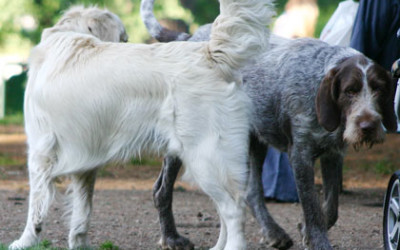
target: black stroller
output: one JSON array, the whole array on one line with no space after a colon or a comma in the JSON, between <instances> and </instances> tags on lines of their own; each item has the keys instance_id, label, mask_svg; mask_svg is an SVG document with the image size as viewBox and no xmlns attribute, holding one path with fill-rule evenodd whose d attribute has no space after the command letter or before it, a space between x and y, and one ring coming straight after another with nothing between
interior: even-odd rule
<instances>
[{"instance_id":1,"label":"black stroller","mask_svg":"<svg viewBox=\"0 0 400 250\"><path fill-rule=\"evenodd\" d=\"M384 202L383 230L383 236L384 246L386 250L400 250L400 169L391 176L387 189ZM392 65L392 73L395 78L400 78L400 58ZM398 80L396 93L395 100L395 110L397 115L399 115L399 106L400 90L399 83L400 85L400 80ZM397 36L400 37L400 29ZM398 133L400 132L398 125Z\"/></svg>"}]
</instances>

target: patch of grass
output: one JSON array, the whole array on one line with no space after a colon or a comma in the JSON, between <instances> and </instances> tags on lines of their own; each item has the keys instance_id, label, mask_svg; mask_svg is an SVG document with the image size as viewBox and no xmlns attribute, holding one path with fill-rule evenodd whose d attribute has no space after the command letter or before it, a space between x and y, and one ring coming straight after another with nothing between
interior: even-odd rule
<instances>
[{"instance_id":1,"label":"patch of grass","mask_svg":"<svg viewBox=\"0 0 400 250\"><path fill-rule=\"evenodd\" d=\"M344 163L342 168L343 174L349 173L351 169L350 168L350 167L345 164Z\"/></svg>"},{"instance_id":2,"label":"patch of grass","mask_svg":"<svg viewBox=\"0 0 400 250\"><path fill-rule=\"evenodd\" d=\"M0 166L10 166L21 165L25 165L25 160L17 160L5 154L0 153Z\"/></svg>"},{"instance_id":3,"label":"patch of grass","mask_svg":"<svg viewBox=\"0 0 400 250\"><path fill-rule=\"evenodd\" d=\"M111 171L110 171L103 167L104 168L100 168L98 171L97 176L101 178L107 178L111 177L112 178L116 177L114 173Z\"/></svg>"},{"instance_id":4,"label":"patch of grass","mask_svg":"<svg viewBox=\"0 0 400 250\"><path fill-rule=\"evenodd\" d=\"M135 165L156 166L160 166L162 164L162 160L158 159L160 158L154 157L156 158L132 158L130 162L131 165Z\"/></svg>"},{"instance_id":5,"label":"patch of grass","mask_svg":"<svg viewBox=\"0 0 400 250\"><path fill-rule=\"evenodd\" d=\"M67 250L67 248L52 247L51 245L52 245L51 241L45 239L36 246L27 248L24 250ZM106 241L103 243L98 247L90 248L92 247L84 248L79 248L79 250L119 250L119 247L114 245L111 241ZM0 243L0 250L8 250L8 246L4 244Z\"/></svg>"},{"instance_id":6,"label":"patch of grass","mask_svg":"<svg viewBox=\"0 0 400 250\"><path fill-rule=\"evenodd\" d=\"M391 174L397 170L397 168L393 162L388 159L385 158L385 159L379 161L374 164L373 169L375 173L383 175L387 175Z\"/></svg>"},{"instance_id":7,"label":"patch of grass","mask_svg":"<svg viewBox=\"0 0 400 250\"><path fill-rule=\"evenodd\" d=\"M27 248L24 249L27 250L63 250L60 248L51 247L51 246L52 243L48 240L45 239L36 246ZM0 250L8 250L8 247L5 245L0 243Z\"/></svg>"},{"instance_id":8,"label":"patch of grass","mask_svg":"<svg viewBox=\"0 0 400 250\"><path fill-rule=\"evenodd\" d=\"M44 240L40 243L38 247L45 248L45 249L51 247L51 243L52 244L49 240L44 239L46 240Z\"/></svg>"},{"instance_id":9,"label":"patch of grass","mask_svg":"<svg viewBox=\"0 0 400 250\"><path fill-rule=\"evenodd\" d=\"M16 114L7 115L2 119L0 119L0 125L23 125L24 121L23 113L14 113Z\"/></svg>"},{"instance_id":10,"label":"patch of grass","mask_svg":"<svg viewBox=\"0 0 400 250\"><path fill-rule=\"evenodd\" d=\"M101 250L119 250L119 247L114 245L111 241L106 241L102 243L99 248Z\"/></svg>"},{"instance_id":11,"label":"patch of grass","mask_svg":"<svg viewBox=\"0 0 400 250\"><path fill-rule=\"evenodd\" d=\"M186 192L187 191L184 187L179 185L180 186L175 187L174 190L176 192Z\"/></svg>"}]
</instances>

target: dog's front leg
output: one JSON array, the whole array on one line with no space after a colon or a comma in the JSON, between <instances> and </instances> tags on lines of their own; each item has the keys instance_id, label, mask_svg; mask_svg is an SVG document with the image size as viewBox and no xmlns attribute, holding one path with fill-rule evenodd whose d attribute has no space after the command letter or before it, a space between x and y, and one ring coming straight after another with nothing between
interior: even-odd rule
<instances>
[{"instance_id":1,"label":"dog's front leg","mask_svg":"<svg viewBox=\"0 0 400 250\"><path fill-rule=\"evenodd\" d=\"M92 170L85 173L73 175L71 178L72 179L71 186L72 206L68 209L72 209L71 214L70 226L69 241L69 248L74 249L88 246L87 236L87 232L89 228L89 221L92 209L92 202L94 187L96 176L97 170Z\"/></svg>"},{"instance_id":2,"label":"dog's front leg","mask_svg":"<svg viewBox=\"0 0 400 250\"><path fill-rule=\"evenodd\" d=\"M314 162L312 150L303 144L297 145L295 141L294 144L289 151L291 165L294 169L297 187L300 200L303 209L305 225L300 225L300 229L303 237L303 244L307 244L312 250L325 250L332 249L327 236L327 229L322 210L319 201L317 193L314 186Z\"/></svg>"},{"instance_id":3,"label":"dog's front leg","mask_svg":"<svg viewBox=\"0 0 400 250\"><path fill-rule=\"evenodd\" d=\"M280 249L289 249L293 244L293 242L283 229L276 223L269 213L264 201L261 174L262 176L262 167L267 151L267 145L260 142L255 136L251 136L250 142L249 159L249 177L246 192L246 201L256 219L261 226L265 237L265 240L269 246Z\"/></svg>"},{"instance_id":4,"label":"dog's front leg","mask_svg":"<svg viewBox=\"0 0 400 250\"><path fill-rule=\"evenodd\" d=\"M336 222L338 218L338 214L339 194L341 182L341 174L343 162L343 155L339 152L328 152L320 157L321 165L321 169L323 181L323 187L324 197L323 208L325 219L328 229L333 226Z\"/></svg>"},{"instance_id":5,"label":"dog's front leg","mask_svg":"<svg viewBox=\"0 0 400 250\"><path fill-rule=\"evenodd\" d=\"M174 183L177 177L179 171L182 165L182 163L178 157L172 156L168 156L164 159L161 172L153 188L153 197L155 206L159 214L159 218L161 231L161 235L160 244L163 249L178 249L187 250L194 249L194 244L190 242L187 238L181 236L177 231L175 224L174 217L172 212L173 190Z\"/></svg>"}]
</instances>

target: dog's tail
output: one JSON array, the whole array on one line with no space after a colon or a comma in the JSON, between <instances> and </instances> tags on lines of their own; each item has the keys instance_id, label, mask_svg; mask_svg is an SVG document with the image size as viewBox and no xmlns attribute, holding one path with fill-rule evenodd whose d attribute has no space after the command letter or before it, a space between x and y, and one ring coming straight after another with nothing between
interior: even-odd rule
<instances>
[{"instance_id":1,"label":"dog's tail","mask_svg":"<svg viewBox=\"0 0 400 250\"><path fill-rule=\"evenodd\" d=\"M182 32L174 31L161 26L161 25L156 18L153 12L155 0L142 0L140 8L140 14L143 21L147 29L151 36L161 42L180 41L185 41L189 39L192 35Z\"/></svg>"},{"instance_id":2,"label":"dog's tail","mask_svg":"<svg viewBox=\"0 0 400 250\"><path fill-rule=\"evenodd\" d=\"M273 0L220 0L220 14L213 24L208 47L210 58L220 70L227 79L234 77L234 71L243 66L248 60L267 48L269 39L269 30L266 26L270 25L274 13Z\"/></svg>"}]
</instances>

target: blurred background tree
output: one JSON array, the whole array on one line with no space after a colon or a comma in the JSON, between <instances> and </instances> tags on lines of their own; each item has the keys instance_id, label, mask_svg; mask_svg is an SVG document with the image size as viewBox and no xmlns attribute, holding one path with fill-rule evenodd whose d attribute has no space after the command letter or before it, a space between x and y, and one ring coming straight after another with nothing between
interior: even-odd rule
<instances>
[{"instance_id":1,"label":"blurred background tree","mask_svg":"<svg viewBox=\"0 0 400 250\"><path fill-rule=\"evenodd\" d=\"M105 7L120 16L127 28L131 42L144 42L149 37L139 16L140 0L12 0L0 0L0 7L2 10L0 13L0 53L15 52L26 53L20 50L29 49L33 45L39 42L41 31L46 27L52 26L60 16L65 9L75 4L92 5L96 5L100 7ZM156 0L155 5L155 13L160 18L170 18L181 19L188 23L192 32L200 25L211 22L215 19L219 11L218 0ZM320 14L315 35L318 36L326 22L337 6L339 0L318 0ZM287 0L276 0L277 12L280 15Z\"/></svg>"},{"instance_id":2,"label":"blurred background tree","mask_svg":"<svg viewBox=\"0 0 400 250\"><path fill-rule=\"evenodd\" d=\"M40 36L43 29L51 26L57 21L64 11L72 5L81 4L86 6L91 5L96 5L99 7L104 7L117 14L122 20L126 27L129 38L129 42L143 42L148 40L149 36L140 17L139 11L140 7L140 0L11 0L0 0L0 81L6 81L7 88L6 99L6 115L10 115L22 112L22 104L20 103L23 99L22 95L26 77L26 73L23 66L25 64L31 48L40 41ZM192 34L200 25L211 22L215 19L219 12L219 7L218 0L156 0L154 10L158 19L179 19L187 23ZM318 0L318 4L320 12L314 37L318 37L323 27L337 6L339 0ZM282 13L287 0L276 0L277 14Z\"/></svg>"},{"instance_id":3,"label":"blurred background tree","mask_svg":"<svg viewBox=\"0 0 400 250\"><path fill-rule=\"evenodd\" d=\"M127 28L131 42L143 42L148 36L143 24L139 16L140 0L15 0L11 1L7 0L0 0L0 7L3 11L0 12L0 43L1 53L23 49L39 42L41 33L44 28L52 26L59 18L64 10L75 4L90 5L95 5L106 8L120 16ZM189 9L183 8L178 0L156 0L155 12L160 18L167 17L180 18L191 25L197 25ZM214 12L215 16L218 11L217 1L215 0L215 8ZM212 21L213 17L209 20Z\"/></svg>"}]
</instances>

